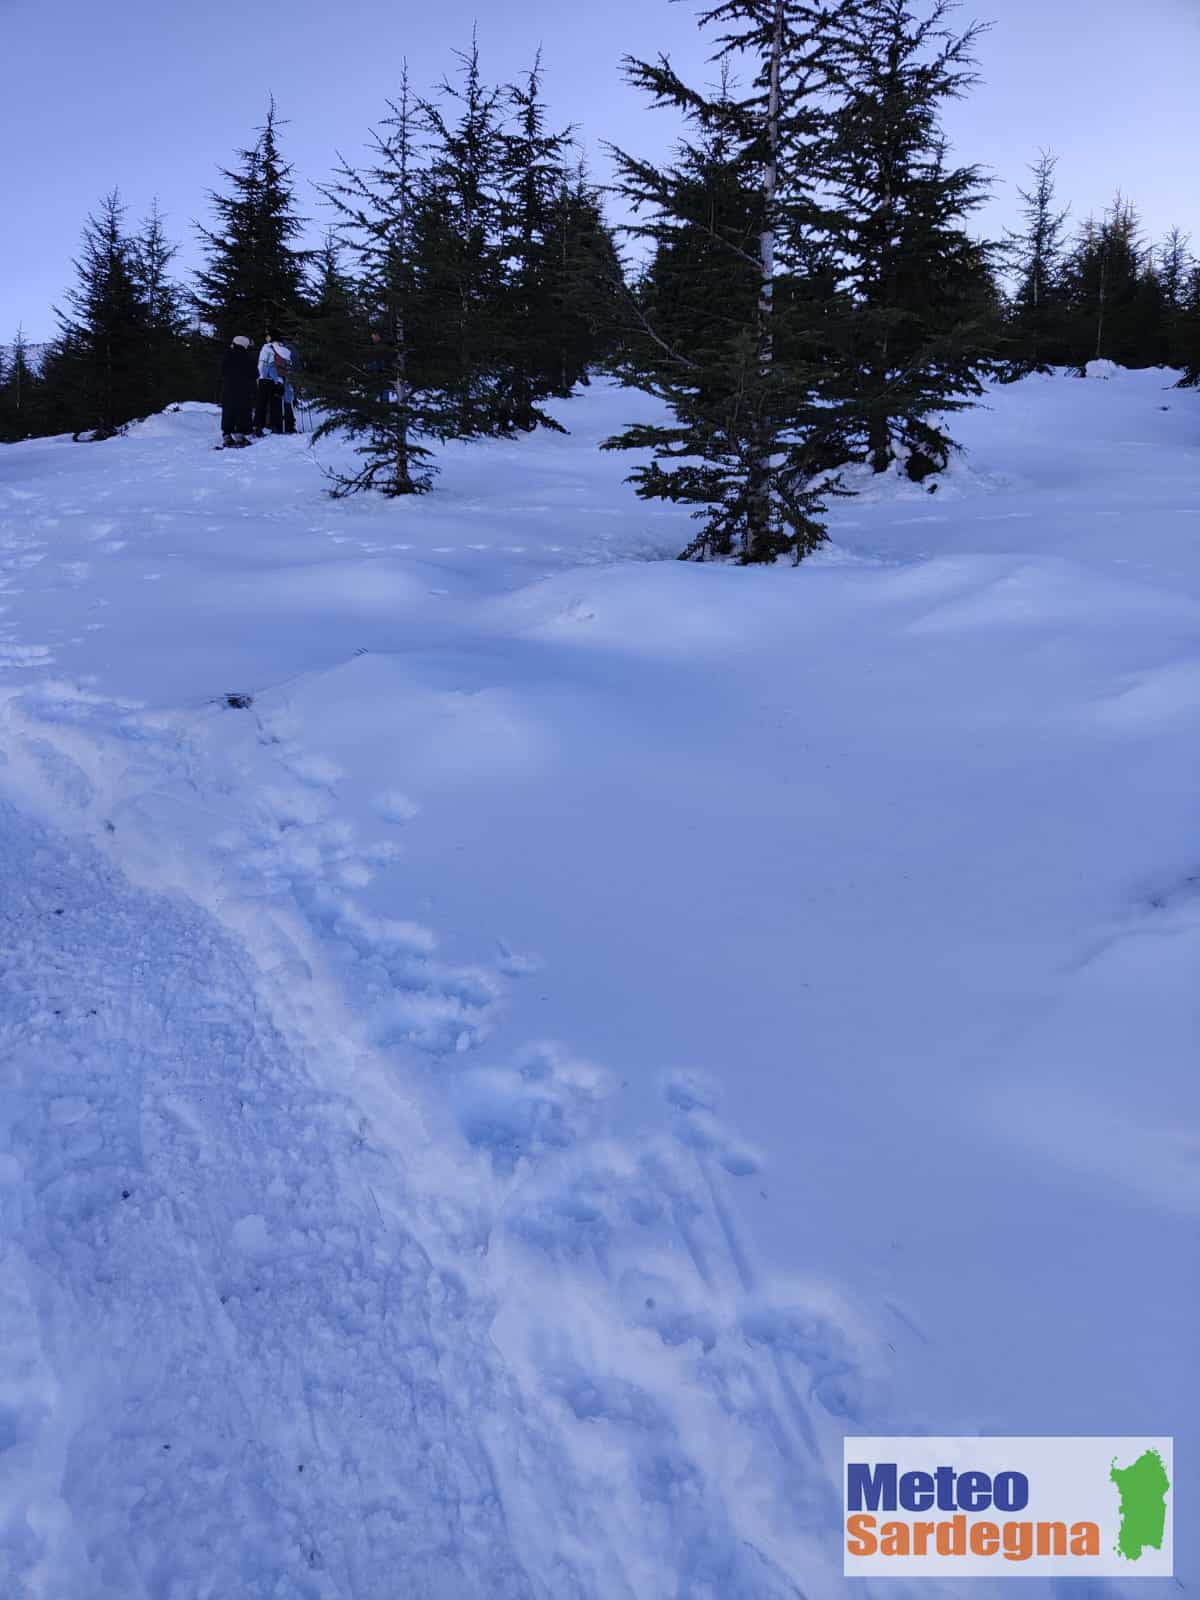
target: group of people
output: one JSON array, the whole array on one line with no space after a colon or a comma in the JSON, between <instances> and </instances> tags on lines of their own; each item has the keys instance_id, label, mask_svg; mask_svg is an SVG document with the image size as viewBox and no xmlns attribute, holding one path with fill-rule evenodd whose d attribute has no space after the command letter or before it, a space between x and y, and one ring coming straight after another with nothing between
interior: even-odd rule
<instances>
[{"instance_id":1,"label":"group of people","mask_svg":"<svg viewBox=\"0 0 1200 1600\"><path fill-rule=\"evenodd\" d=\"M240 448L266 433L295 433L294 392L291 379L293 353L268 330L256 362L252 352L250 339L243 334L234 337L224 355L221 368L222 448Z\"/></svg>"}]
</instances>

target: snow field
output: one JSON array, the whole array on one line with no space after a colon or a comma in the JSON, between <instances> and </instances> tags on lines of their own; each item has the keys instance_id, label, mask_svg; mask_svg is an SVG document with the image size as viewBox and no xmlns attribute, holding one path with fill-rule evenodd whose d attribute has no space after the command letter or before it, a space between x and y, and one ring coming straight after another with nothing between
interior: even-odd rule
<instances>
[{"instance_id":1,"label":"snow field","mask_svg":"<svg viewBox=\"0 0 1200 1600\"><path fill-rule=\"evenodd\" d=\"M797 571L739 572L646 561L681 545L687 520L637 503L593 443L646 402L599 385L562 412L574 435L447 451L440 489L420 503L327 502L304 438L213 456L211 410L191 405L94 449L47 441L0 451L3 1051L14 1077L0 1113L4 1382L0 1398L0 1570L6 1595L162 1595L767 1597L841 1595L837 1473L843 1432L1186 1432L1194 1418L1195 960L1199 928L1192 739L1200 700L1195 397L1168 390L1169 374L1112 374L1106 382L1028 379L962 422L971 453L934 494L892 480L836 506L833 547Z\"/></svg>"}]
</instances>

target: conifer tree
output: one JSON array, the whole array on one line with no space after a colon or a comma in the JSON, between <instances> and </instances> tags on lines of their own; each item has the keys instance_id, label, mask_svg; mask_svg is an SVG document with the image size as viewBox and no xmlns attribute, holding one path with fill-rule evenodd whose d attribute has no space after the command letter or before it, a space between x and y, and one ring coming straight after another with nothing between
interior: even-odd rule
<instances>
[{"instance_id":1,"label":"conifer tree","mask_svg":"<svg viewBox=\"0 0 1200 1600\"><path fill-rule=\"evenodd\" d=\"M427 439L450 437L458 421L460 394L447 395L438 382L445 377L429 353L436 347L442 302L433 297L424 281L417 227L425 200L425 177L419 165L418 127L405 70L398 101L388 103L389 114L371 135L372 165L360 171L343 160L325 194L337 213L337 235L355 259L361 319L356 318L356 338L341 372L326 365L317 396L328 412L317 437L342 429L354 440L362 465L358 473L334 475L336 495L374 487L390 497L422 492L431 487L433 472Z\"/></svg>"},{"instance_id":2,"label":"conifer tree","mask_svg":"<svg viewBox=\"0 0 1200 1600\"><path fill-rule=\"evenodd\" d=\"M625 291L624 272L614 237L604 217L597 188L589 181L582 160L571 176L564 181L552 205L547 234L547 286L554 357L546 377L553 376L553 394L568 397L577 384L587 384L592 367L605 363L614 353Z\"/></svg>"},{"instance_id":3,"label":"conifer tree","mask_svg":"<svg viewBox=\"0 0 1200 1600\"><path fill-rule=\"evenodd\" d=\"M11 441L36 436L41 430L45 419L42 401L42 381L30 362L28 347L22 329L18 327L7 362L0 362L0 439Z\"/></svg>"},{"instance_id":4,"label":"conifer tree","mask_svg":"<svg viewBox=\"0 0 1200 1600\"><path fill-rule=\"evenodd\" d=\"M213 330L222 345L239 333L258 341L268 329L276 334L292 333L303 311L307 254L296 245L305 221L296 212L291 166L282 159L278 135L281 123L273 97L269 102L266 120L252 146L239 152L240 164L236 170L220 169L230 186L230 193L209 192L217 223L214 229L199 228L208 264L197 276L195 302L201 320Z\"/></svg>"},{"instance_id":5,"label":"conifer tree","mask_svg":"<svg viewBox=\"0 0 1200 1600\"><path fill-rule=\"evenodd\" d=\"M740 562L769 562L788 552L797 560L823 542L821 483L813 477L813 445L829 425L825 365L815 324L815 297L805 293L813 234L826 220L822 162L840 19L846 7L798 0L727 0L702 15L700 25L717 29L717 62L750 64L753 80L740 93L727 75L718 92L709 95L686 84L663 57L656 63L627 59L627 79L654 100L680 110L690 131L670 164L659 167L614 149L619 189L642 218L638 229L654 246L654 263L640 303L630 303L634 325L622 365L626 376L664 398L673 414L669 423L632 425L605 447L651 449L653 461L631 474L639 495L692 504L702 527L684 557L735 556Z\"/></svg>"},{"instance_id":6,"label":"conifer tree","mask_svg":"<svg viewBox=\"0 0 1200 1600\"><path fill-rule=\"evenodd\" d=\"M452 400L456 415L454 434L464 438L511 433L514 423L502 380L506 343L502 306L504 278L501 91L484 84L476 40L468 51L458 53L459 82L443 81L439 100L420 100L419 109L428 141L428 164L423 174L421 201L414 217L414 241L421 280L430 305L427 354L438 388Z\"/></svg>"},{"instance_id":7,"label":"conifer tree","mask_svg":"<svg viewBox=\"0 0 1200 1600\"><path fill-rule=\"evenodd\" d=\"M1181 313L1176 328L1176 349L1174 360L1182 370L1179 387L1195 387L1200 384L1200 262L1191 267Z\"/></svg>"},{"instance_id":8,"label":"conifer tree","mask_svg":"<svg viewBox=\"0 0 1200 1600\"><path fill-rule=\"evenodd\" d=\"M1067 263L1066 280L1072 318L1072 361L1081 371L1092 359L1107 359L1124 366L1136 367L1154 363L1162 357L1162 301L1156 278L1149 268L1135 207L1119 193L1100 224L1089 218Z\"/></svg>"},{"instance_id":9,"label":"conifer tree","mask_svg":"<svg viewBox=\"0 0 1200 1600\"><path fill-rule=\"evenodd\" d=\"M75 264L79 282L67 293L69 311L56 310L61 332L53 368L57 404L76 438L88 431L94 439L109 438L132 420L152 410L145 360L149 328L136 247L123 231L124 208L115 190L84 226L82 254Z\"/></svg>"},{"instance_id":10,"label":"conifer tree","mask_svg":"<svg viewBox=\"0 0 1200 1600\"><path fill-rule=\"evenodd\" d=\"M1006 332L1006 352L1009 374L1015 378L1030 372L1047 372L1054 366L1068 364L1070 357L1067 323L1068 311L1063 283L1063 238L1068 209L1058 210L1055 195L1056 156L1044 150L1030 170L1033 180L1030 190L1018 189L1025 227L1018 233L1009 234L1018 281Z\"/></svg>"},{"instance_id":11,"label":"conifer tree","mask_svg":"<svg viewBox=\"0 0 1200 1600\"><path fill-rule=\"evenodd\" d=\"M899 458L914 478L944 467L953 444L940 418L975 403L995 347L997 294L985 249L967 235L964 223L987 193L978 168L950 166L940 116L945 103L963 96L977 79L974 48L982 30L977 24L956 35L947 25L958 0L855 0L843 37L843 63L828 174L844 219L835 223L836 245L856 312L851 338L843 353L851 380L846 411L848 454L863 455L877 473Z\"/></svg>"},{"instance_id":12,"label":"conifer tree","mask_svg":"<svg viewBox=\"0 0 1200 1600\"><path fill-rule=\"evenodd\" d=\"M167 240L159 207L154 203L138 234L132 242L136 280L144 308L146 335L143 355L148 406L151 411L162 410L172 401L184 398L198 377L196 343L189 328L183 289L170 277L170 268L179 248Z\"/></svg>"},{"instance_id":13,"label":"conifer tree","mask_svg":"<svg viewBox=\"0 0 1200 1600\"><path fill-rule=\"evenodd\" d=\"M334 232L329 232L315 257L304 328L304 385L310 396L336 395L350 382L355 364L361 356L365 323L356 285L343 267L344 249Z\"/></svg>"},{"instance_id":14,"label":"conifer tree","mask_svg":"<svg viewBox=\"0 0 1200 1600\"><path fill-rule=\"evenodd\" d=\"M567 220L557 213L566 184L566 156L572 137L571 130L547 131L545 108L541 100L541 53L524 80L506 91L515 122L499 136L500 198L498 217L503 278L499 287L498 341L503 355L496 403L503 425L526 432L539 424L559 428L538 403L561 388L561 341L557 325L560 311L559 296L566 290L560 263L554 256L554 230Z\"/></svg>"},{"instance_id":15,"label":"conifer tree","mask_svg":"<svg viewBox=\"0 0 1200 1600\"><path fill-rule=\"evenodd\" d=\"M1190 250L1190 237L1175 225L1160 244L1158 254L1158 278L1161 295L1164 324L1164 359L1169 366L1180 366L1184 359L1184 326L1188 308L1189 290L1194 264Z\"/></svg>"}]
</instances>

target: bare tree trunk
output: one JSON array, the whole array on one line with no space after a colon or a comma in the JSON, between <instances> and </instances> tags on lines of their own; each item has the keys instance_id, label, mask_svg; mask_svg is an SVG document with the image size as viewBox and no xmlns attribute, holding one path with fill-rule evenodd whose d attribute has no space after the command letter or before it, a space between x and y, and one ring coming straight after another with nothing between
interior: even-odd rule
<instances>
[{"instance_id":1,"label":"bare tree trunk","mask_svg":"<svg viewBox=\"0 0 1200 1600\"><path fill-rule=\"evenodd\" d=\"M408 434L409 412L409 394L407 382L407 357L404 320L402 316L395 318L394 333L396 356L394 379L397 401L397 416L394 437L395 486L398 493L407 493L412 491Z\"/></svg>"},{"instance_id":2,"label":"bare tree trunk","mask_svg":"<svg viewBox=\"0 0 1200 1600\"><path fill-rule=\"evenodd\" d=\"M767 149L762 178L763 225L759 241L759 286L756 335L758 371L763 400L769 387L774 355L775 202L779 179L780 112L780 81L784 36L784 0L775 0L768 68ZM748 474L748 500L747 523L743 555L749 562L771 558L772 504L773 500L771 474L772 439L768 416L761 411L754 418Z\"/></svg>"}]
</instances>

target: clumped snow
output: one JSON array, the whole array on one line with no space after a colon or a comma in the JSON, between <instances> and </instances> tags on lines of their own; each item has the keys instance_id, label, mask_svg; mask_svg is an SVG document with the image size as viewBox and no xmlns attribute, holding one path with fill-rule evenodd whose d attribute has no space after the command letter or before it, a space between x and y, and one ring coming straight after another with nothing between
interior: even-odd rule
<instances>
[{"instance_id":1,"label":"clumped snow","mask_svg":"<svg viewBox=\"0 0 1200 1600\"><path fill-rule=\"evenodd\" d=\"M404 503L325 499L321 472L338 447L293 437L217 456L213 408L188 404L101 446L50 440L0 448L0 1473L0 1595L70 1597L770 1600L841 1595L838 1477L843 1433L1178 1434L1180 1504L1196 1499L1197 967L1200 903L1194 744L1200 713L1200 398L1171 389L1172 374L1110 371L1104 384L1041 376L997 391L955 426L969 449L933 492L889 475L834 506L832 545L798 570L742 571L665 562L688 538L686 515L636 501L597 442L652 403L601 383L560 412L572 435L446 449L436 494ZM1181 1541L1180 1580L1200 1576Z\"/></svg>"}]
</instances>

